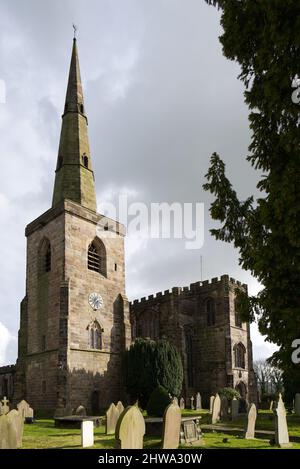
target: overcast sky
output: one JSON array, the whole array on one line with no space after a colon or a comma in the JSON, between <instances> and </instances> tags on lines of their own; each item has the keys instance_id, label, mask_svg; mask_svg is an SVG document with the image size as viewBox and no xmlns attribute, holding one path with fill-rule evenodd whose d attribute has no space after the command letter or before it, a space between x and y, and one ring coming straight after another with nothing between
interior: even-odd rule
<instances>
[{"instance_id":1,"label":"overcast sky","mask_svg":"<svg viewBox=\"0 0 300 469\"><path fill-rule=\"evenodd\" d=\"M0 104L0 213L1 217L0 250L0 364L14 363L17 352L17 333L19 325L19 304L25 293L25 266L26 246L24 231L26 225L50 207L53 187L60 129L72 43L72 22L78 25L78 45L86 108L89 120L89 132L98 202L115 202L120 193L127 194L130 202L203 202L205 206L205 242L201 250L187 250L183 240L126 240L127 294L130 300L176 286L184 286L201 279L200 255L203 261L203 280L226 274L249 284L250 294L258 291L260 285L238 266L238 254L231 246L214 240L208 232L212 225L208 212L211 196L203 191L202 186L212 152L217 151L226 162L228 174L242 199L255 192L256 174L245 160L250 139L246 107L243 102L243 89L237 78L239 71L237 65L224 58L218 38L221 32L218 11L200 0L53 0L48 2L37 0L0 0L0 94L5 83L7 102ZM256 327L252 325L255 358L270 356L274 348L258 334Z\"/></svg>"}]
</instances>

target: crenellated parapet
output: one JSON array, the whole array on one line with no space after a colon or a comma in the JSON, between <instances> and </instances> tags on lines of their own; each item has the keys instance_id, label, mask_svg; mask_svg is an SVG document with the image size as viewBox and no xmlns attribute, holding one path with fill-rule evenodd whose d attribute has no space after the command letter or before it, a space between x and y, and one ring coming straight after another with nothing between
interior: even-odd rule
<instances>
[{"instance_id":1,"label":"crenellated parapet","mask_svg":"<svg viewBox=\"0 0 300 469\"><path fill-rule=\"evenodd\" d=\"M182 297L186 296L190 294L203 294L206 289L208 290L212 287L214 288L218 286L228 288L230 287L235 288L239 288L247 292L247 285L225 274L220 277L215 277L210 280L199 281L192 283L188 286L180 287L174 287L168 290L162 291L152 294L147 297L143 297L130 302L130 306L134 308L138 305L142 306L153 302L157 303L158 300L162 301L166 300L170 300L170 297L180 296Z\"/></svg>"}]
</instances>

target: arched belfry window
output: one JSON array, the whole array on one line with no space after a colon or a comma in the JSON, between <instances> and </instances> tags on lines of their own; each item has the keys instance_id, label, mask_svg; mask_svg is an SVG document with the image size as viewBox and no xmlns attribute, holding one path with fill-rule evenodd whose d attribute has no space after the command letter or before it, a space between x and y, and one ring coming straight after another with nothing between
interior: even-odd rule
<instances>
[{"instance_id":1,"label":"arched belfry window","mask_svg":"<svg viewBox=\"0 0 300 469\"><path fill-rule=\"evenodd\" d=\"M103 243L99 238L95 238L93 242L89 245L88 249L88 253L87 260L88 269L99 273L103 275L103 276L107 276L106 259L106 251L105 247Z\"/></svg>"},{"instance_id":2,"label":"arched belfry window","mask_svg":"<svg viewBox=\"0 0 300 469\"><path fill-rule=\"evenodd\" d=\"M245 361L246 351L245 346L241 343L239 343L234 346L234 353L235 363L235 367L245 369Z\"/></svg>"},{"instance_id":3,"label":"arched belfry window","mask_svg":"<svg viewBox=\"0 0 300 469\"><path fill-rule=\"evenodd\" d=\"M51 250L51 246L50 242L47 238L43 238L43 239L40 245L39 252L39 272L42 273L50 272L51 270L52 258Z\"/></svg>"},{"instance_id":4,"label":"arched belfry window","mask_svg":"<svg viewBox=\"0 0 300 469\"><path fill-rule=\"evenodd\" d=\"M96 320L90 324L87 329L88 329L88 334L89 348L92 349L97 350L101 350L103 345L102 342L102 336L103 330L98 322Z\"/></svg>"},{"instance_id":5,"label":"arched belfry window","mask_svg":"<svg viewBox=\"0 0 300 469\"><path fill-rule=\"evenodd\" d=\"M207 321L207 325L210 326L214 326L216 321L215 306L215 302L212 298L208 298L205 302L205 308Z\"/></svg>"}]
</instances>

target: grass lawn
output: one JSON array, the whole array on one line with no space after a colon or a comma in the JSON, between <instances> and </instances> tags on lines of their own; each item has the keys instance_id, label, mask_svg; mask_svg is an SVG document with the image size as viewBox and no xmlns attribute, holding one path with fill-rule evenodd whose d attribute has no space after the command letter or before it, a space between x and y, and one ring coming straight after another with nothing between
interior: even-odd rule
<instances>
[{"instance_id":1,"label":"grass lawn","mask_svg":"<svg viewBox=\"0 0 300 469\"><path fill-rule=\"evenodd\" d=\"M54 448L77 449L81 448L80 443L80 429L71 429L55 428L53 420L37 420L35 424L25 425L24 429L23 448ZM268 439L264 439L246 440L240 437L228 434L212 432L204 433L204 439L205 443L204 448L208 449L247 448L268 449L272 448L269 444ZM114 435L106 435L104 426L101 426L95 429L95 449L114 449ZM260 411L258 416L256 429L273 430L273 417L271 411ZM296 436L300 436L300 418L293 415L288 417L288 422L290 435ZM206 424L210 423L210 416L207 410L197 411L184 410L182 416L188 416L201 414L201 424ZM144 448L160 448L160 439L157 438L145 437L144 442ZM229 421L223 422L218 425L223 426L245 428L245 418L240 418L233 422ZM300 443L293 443L293 449L300 449ZM224 438L228 439L228 443L223 443Z\"/></svg>"},{"instance_id":2,"label":"grass lawn","mask_svg":"<svg viewBox=\"0 0 300 469\"><path fill-rule=\"evenodd\" d=\"M255 428L258 430L265 430L274 431L274 416L272 411L264 410L259 410ZM293 415L287 415L287 418L289 433L290 436L295 436L300 438L300 416ZM233 421L227 421L221 422L217 425L222 426L240 428L244 429L246 424L246 415ZM201 420L201 423L210 423L209 415L206 410L206 412Z\"/></svg>"}]
</instances>

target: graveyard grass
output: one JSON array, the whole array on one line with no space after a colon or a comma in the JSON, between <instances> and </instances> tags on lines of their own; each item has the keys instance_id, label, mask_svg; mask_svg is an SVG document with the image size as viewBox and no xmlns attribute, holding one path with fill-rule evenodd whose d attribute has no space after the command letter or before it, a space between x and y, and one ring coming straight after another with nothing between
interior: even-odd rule
<instances>
[{"instance_id":1,"label":"graveyard grass","mask_svg":"<svg viewBox=\"0 0 300 469\"><path fill-rule=\"evenodd\" d=\"M36 448L81 449L80 433L79 429L55 428L53 420L38 420L33 424L25 424L22 449ZM245 425L245 418L239 418L233 422L227 421L216 425L233 428L232 434L224 433L204 432L205 449L247 448L260 449L271 449L268 439L258 438L254 440L246 440L238 435L234 435L234 428L239 428L244 429ZM93 448L98 449L110 449L114 448L114 435L105 435L105 426L101 426L95 429L95 443ZM274 425L272 412L259 410L256 426L256 430L273 430ZM300 417L293 415L288 415L288 424L290 437L300 437ZM210 424L210 416L208 411L192 411L186 410L181 413L184 416L196 415L201 413L201 425ZM144 449L150 448L155 449L160 448L161 440L155 437L144 437ZM300 443L293 443L293 449L300 449ZM224 443L222 439L227 439L228 441ZM183 446L182 448L188 448L188 446Z\"/></svg>"}]
</instances>

